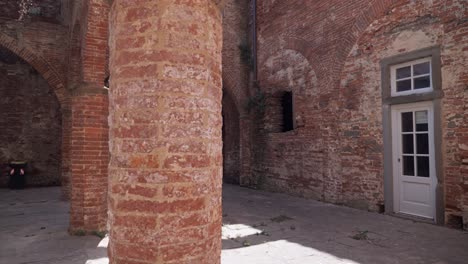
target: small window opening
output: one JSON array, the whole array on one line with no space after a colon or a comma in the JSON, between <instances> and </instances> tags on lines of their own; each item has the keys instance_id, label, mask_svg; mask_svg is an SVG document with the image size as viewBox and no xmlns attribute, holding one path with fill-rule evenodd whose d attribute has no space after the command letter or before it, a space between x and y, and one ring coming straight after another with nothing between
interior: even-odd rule
<instances>
[{"instance_id":1,"label":"small window opening","mask_svg":"<svg viewBox=\"0 0 468 264\"><path fill-rule=\"evenodd\" d=\"M283 93L282 98L283 119L283 132L285 132L290 131L294 129L293 114L293 96L292 92L288 91L287 91Z\"/></svg>"}]
</instances>

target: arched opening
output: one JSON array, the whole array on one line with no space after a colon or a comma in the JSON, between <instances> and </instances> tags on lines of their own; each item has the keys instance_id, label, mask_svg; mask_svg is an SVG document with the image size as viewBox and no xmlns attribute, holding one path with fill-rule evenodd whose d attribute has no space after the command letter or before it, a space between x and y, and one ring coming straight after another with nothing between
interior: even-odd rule
<instances>
[{"instance_id":1,"label":"arched opening","mask_svg":"<svg viewBox=\"0 0 468 264\"><path fill-rule=\"evenodd\" d=\"M8 164L13 161L27 161L26 174L26 186L51 186L60 185L61 165L61 137L62 133L60 104L53 90L40 73L28 63L8 49L0 46L0 162L2 170L0 177L0 187L8 187L10 169Z\"/></svg>"},{"instance_id":2,"label":"arched opening","mask_svg":"<svg viewBox=\"0 0 468 264\"><path fill-rule=\"evenodd\" d=\"M48 85L48 88L54 96L53 98L58 102L62 116L61 125L61 138L55 139L61 142L61 155L62 160L60 161L62 169L67 165L67 160L66 151L69 147L68 140L70 132L67 125L70 121L69 104L68 100L69 96L62 77L57 69L58 66L49 62L29 47L23 44L20 44L19 41L7 35L0 33L0 47L21 60L26 64L30 65L32 69L38 73L45 80ZM60 182L63 190L63 198L68 198L68 181L69 175L62 171L57 174L61 176ZM64 171L68 171L65 167Z\"/></svg>"},{"instance_id":3,"label":"arched opening","mask_svg":"<svg viewBox=\"0 0 468 264\"><path fill-rule=\"evenodd\" d=\"M235 103L231 96L225 90L223 93L222 106L223 126L222 130L223 144L223 183L240 184L240 126L239 113Z\"/></svg>"}]
</instances>

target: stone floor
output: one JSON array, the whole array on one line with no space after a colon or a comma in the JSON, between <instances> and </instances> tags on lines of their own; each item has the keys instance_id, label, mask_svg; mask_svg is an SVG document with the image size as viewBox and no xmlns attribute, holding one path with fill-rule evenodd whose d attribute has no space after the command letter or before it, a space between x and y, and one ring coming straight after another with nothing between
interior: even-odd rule
<instances>
[{"instance_id":1,"label":"stone floor","mask_svg":"<svg viewBox=\"0 0 468 264\"><path fill-rule=\"evenodd\" d=\"M468 264L468 234L461 231L408 220L351 209L283 195L258 191L227 185L224 189L224 218L222 264L315 264L324 263L379 264L393 263ZM78 237L70 237L66 232L68 221L68 203L59 200L60 188L43 188L18 191L0 190L0 264L107 264L106 251L107 238L102 240L96 236Z\"/></svg>"},{"instance_id":2,"label":"stone floor","mask_svg":"<svg viewBox=\"0 0 468 264\"><path fill-rule=\"evenodd\" d=\"M230 186L224 186L224 216L222 264L326 264L330 263L375 264L468 264L468 233L429 224L343 207L292 197L282 194L275 194Z\"/></svg>"},{"instance_id":3,"label":"stone floor","mask_svg":"<svg viewBox=\"0 0 468 264\"><path fill-rule=\"evenodd\" d=\"M97 260L106 260L106 247L100 243L101 238L94 236L83 237L75 236L69 236L67 232L69 217L69 203L60 200L61 191L59 187L39 188L14 191L0 189L0 264L85 264L104 263Z\"/></svg>"}]
</instances>

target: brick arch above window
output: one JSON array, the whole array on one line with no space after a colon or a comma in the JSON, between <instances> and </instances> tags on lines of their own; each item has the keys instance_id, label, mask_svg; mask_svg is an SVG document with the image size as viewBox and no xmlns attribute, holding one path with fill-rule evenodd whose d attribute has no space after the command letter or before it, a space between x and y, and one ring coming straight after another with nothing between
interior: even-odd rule
<instances>
[{"instance_id":1,"label":"brick arch above window","mask_svg":"<svg viewBox=\"0 0 468 264\"><path fill-rule=\"evenodd\" d=\"M383 17L395 7L400 4L407 2L407 0L373 0L356 18L351 28L346 35L342 37L339 47L336 49L337 53L338 60L344 62L349 55L355 45L373 22ZM341 73L343 71L344 63L338 65L341 67L337 72Z\"/></svg>"},{"instance_id":2,"label":"brick arch above window","mask_svg":"<svg viewBox=\"0 0 468 264\"><path fill-rule=\"evenodd\" d=\"M277 93L281 93L285 91L291 91L303 96L312 96L318 94L318 79L312 64L310 62L301 52L291 49L284 49L270 55L261 65L262 72L260 82L262 88L268 88L269 92L273 94Z\"/></svg>"},{"instance_id":3,"label":"brick arch above window","mask_svg":"<svg viewBox=\"0 0 468 264\"><path fill-rule=\"evenodd\" d=\"M66 91L63 79L59 75L58 71L51 63L41 56L37 54L31 49L19 44L15 39L8 36L4 34L0 33L0 46L1 46L9 50L28 63L42 75L52 89L61 105L66 99Z\"/></svg>"}]
</instances>

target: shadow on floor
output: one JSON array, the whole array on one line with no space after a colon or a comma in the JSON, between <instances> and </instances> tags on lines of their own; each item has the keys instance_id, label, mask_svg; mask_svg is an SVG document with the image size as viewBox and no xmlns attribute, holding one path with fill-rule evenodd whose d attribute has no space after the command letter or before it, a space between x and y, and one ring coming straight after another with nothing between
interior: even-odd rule
<instances>
[{"instance_id":1,"label":"shadow on floor","mask_svg":"<svg viewBox=\"0 0 468 264\"><path fill-rule=\"evenodd\" d=\"M292 264L338 263L366 264L405 263L411 264L426 263L468 264L468 234L461 231L419 222L322 203L315 201L243 188L225 184L223 191L223 243L222 264L236 263L269 264L285 263Z\"/></svg>"}]
</instances>

